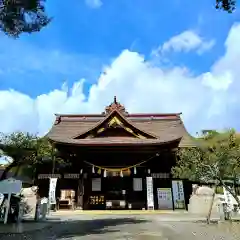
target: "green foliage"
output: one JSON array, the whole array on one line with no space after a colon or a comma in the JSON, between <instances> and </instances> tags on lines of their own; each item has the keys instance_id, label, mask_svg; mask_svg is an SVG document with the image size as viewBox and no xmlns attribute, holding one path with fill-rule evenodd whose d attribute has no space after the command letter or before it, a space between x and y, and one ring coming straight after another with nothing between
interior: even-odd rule
<instances>
[{"instance_id":1,"label":"green foliage","mask_svg":"<svg viewBox=\"0 0 240 240\"><path fill-rule=\"evenodd\" d=\"M232 130L222 133L215 133L213 137L212 134L204 136L200 141L200 147L196 148L187 148L179 149L178 154L177 160L177 164L172 170L175 177L188 178L188 179L207 182L208 181L224 179L232 179L237 178L240 174L240 147L239 140L236 134Z\"/></svg>"},{"instance_id":2,"label":"green foliage","mask_svg":"<svg viewBox=\"0 0 240 240\"><path fill-rule=\"evenodd\" d=\"M31 163L31 164L39 161L40 160L44 157L51 157L52 152L52 148L50 144L46 138L40 138L35 135L29 134L30 133L18 132L14 132L10 134L0 134L0 142L1 146L0 147L2 150L2 155L6 155L12 157L15 161L23 163Z\"/></svg>"},{"instance_id":3,"label":"green foliage","mask_svg":"<svg viewBox=\"0 0 240 240\"><path fill-rule=\"evenodd\" d=\"M14 132L10 134L0 134L0 151L1 149L0 156L8 156L12 158L13 162L8 164L1 178L3 180L6 176L6 172L11 170L16 175L21 175L28 176L31 178L35 176L36 172L39 167L44 168L50 168L52 171L52 168L66 166L72 164L69 162L59 157L59 152L55 149L51 145L46 137L40 137L28 133L20 132Z\"/></svg>"},{"instance_id":4,"label":"green foliage","mask_svg":"<svg viewBox=\"0 0 240 240\"><path fill-rule=\"evenodd\" d=\"M228 12L228 13L232 13L235 9L236 5L236 0L216 0L216 7L217 9L221 9Z\"/></svg>"},{"instance_id":5,"label":"green foliage","mask_svg":"<svg viewBox=\"0 0 240 240\"><path fill-rule=\"evenodd\" d=\"M40 138L34 135L28 133L20 132L14 132L10 134L0 134L0 149L2 149L1 155L8 156L12 158L13 162L9 163L1 177L1 180L5 179L7 172L10 171L17 175L22 175L27 176L31 178L34 177L35 172L38 165L42 163L42 159L47 157L52 161L52 147L46 138Z\"/></svg>"},{"instance_id":6,"label":"green foliage","mask_svg":"<svg viewBox=\"0 0 240 240\"><path fill-rule=\"evenodd\" d=\"M22 33L30 33L39 31L48 24L52 20L45 14L44 0L0 0L0 29L5 33L10 36L14 37L18 37Z\"/></svg>"},{"instance_id":7,"label":"green foliage","mask_svg":"<svg viewBox=\"0 0 240 240\"><path fill-rule=\"evenodd\" d=\"M215 139L217 136L221 135L220 133L215 130L202 130L201 136L200 137L205 140Z\"/></svg>"},{"instance_id":8,"label":"green foliage","mask_svg":"<svg viewBox=\"0 0 240 240\"><path fill-rule=\"evenodd\" d=\"M227 180L232 180L235 182L237 182L240 176L240 144L238 135L232 130L221 133L211 132L209 134L205 134L199 141L201 146L197 148L187 148L179 149L177 156L176 166L172 170L173 176L180 178L185 178L190 180L203 182L208 183L214 181L219 184L224 186L230 190L224 181ZM235 193L231 192L232 196Z\"/></svg>"}]
</instances>

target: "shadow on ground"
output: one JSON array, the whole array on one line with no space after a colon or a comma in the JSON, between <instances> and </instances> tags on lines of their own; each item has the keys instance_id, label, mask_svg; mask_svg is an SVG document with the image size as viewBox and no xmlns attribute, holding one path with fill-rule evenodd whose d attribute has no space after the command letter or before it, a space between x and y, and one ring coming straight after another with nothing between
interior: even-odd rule
<instances>
[{"instance_id":1,"label":"shadow on ground","mask_svg":"<svg viewBox=\"0 0 240 240\"><path fill-rule=\"evenodd\" d=\"M111 218L107 219L103 219L81 220L73 220L62 222L55 221L50 224L52 225L40 230L33 231L29 232L25 232L21 234L0 234L0 240L21 240L25 239L32 240L57 239L66 239L79 237L89 235L99 235L107 233L117 232L121 231L118 228L114 229L110 229L108 228L120 225L139 224L149 222L146 220L141 220L133 218Z\"/></svg>"},{"instance_id":2,"label":"shadow on ground","mask_svg":"<svg viewBox=\"0 0 240 240\"><path fill-rule=\"evenodd\" d=\"M68 228L57 237L71 237L87 235L99 234L103 234L109 232L117 232L120 230L112 230L108 229L108 227L128 224L137 224L147 222L146 220L139 220L132 218L119 218L117 219L100 219L96 220L80 221L67 222L66 221L65 226L70 227L68 231Z\"/></svg>"}]
</instances>

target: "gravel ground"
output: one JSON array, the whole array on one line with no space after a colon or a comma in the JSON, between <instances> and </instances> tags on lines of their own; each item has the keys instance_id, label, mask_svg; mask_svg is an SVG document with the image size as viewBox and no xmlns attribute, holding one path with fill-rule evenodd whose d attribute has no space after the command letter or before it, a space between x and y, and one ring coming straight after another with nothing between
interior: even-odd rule
<instances>
[{"instance_id":1,"label":"gravel ground","mask_svg":"<svg viewBox=\"0 0 240 240\"><path fill-rule=\"evenodd\" d=\"M0 240L51 240L82 240L80 239L92 240L96 239L103 240L120 239L152 240L158 239L159 240L236 240L240 240L240 225L239 225L233 229L225 226L215 224L207 225L205 223L199 222L169 221L159 220L160 216L146 216L142 215L134 216L105 216L98 215L96 216L86 217L83 221L83 216L74 216L74 220L66 216L63 222L55 222L49 227L40 230L22 234L0 235Z\"/></svg>"}]
</instances>

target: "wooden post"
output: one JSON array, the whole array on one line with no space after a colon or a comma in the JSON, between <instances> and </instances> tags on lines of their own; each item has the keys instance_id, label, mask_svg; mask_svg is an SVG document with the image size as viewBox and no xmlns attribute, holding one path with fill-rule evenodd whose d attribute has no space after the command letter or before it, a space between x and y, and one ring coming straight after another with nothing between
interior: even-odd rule
<instances>
[{"instance_id":1,"label":"wooden post","mask_svg":"<svg viewBox=\"0 0 240 240\"><path fill-rule=\"evenodd\" d=\"M77 209L81 209L82 211L83 207L83 180L84 182L83 178L83 176L80 171L78 182L77 197L77 203L76 205Z\"/></svg>"},{"instance_id":2,"label":"wooden post","mask_svg":"<svg viewBox=\"0 0 240 240\"><path fill-rule=\"evenodd\" d=\"M55 172L55 158L54 149L54 145L53 142L51 146L52 146L51 154L52 164L52 174L56 173ZM51 205L49 201L48 202L48 213L49 213L51 209ZM57 208L56 204L52 204L54 205L54 211L56 211L56 206ZM50 187L50 182L49 185Z\"/></svg>"},{"instance_id":3,"label":"wooden post","mask_svg":"<svg viewBox=\"0 0 240 240\"><path fill-rule=\"evenodd\" d=\"M55 158L54 149L54 145L52 144L51 158L52 160L52 174L54 174L55 170Z\"/></svg>"},{"instance_id":4,"label":"wooden post","mask_svg":"<svg viewBox=\"0 0 240 240\"><path fill-rule=\"evenodd\" d=\"M40 203L40 199L38 196L36 204L35 213L34 220L37 221L39 220L40 216L40 207L41 201Z\"/></svg>"},{"instance_id":5,"label":"wooden post","mask_svg":"<svg viewBox=\"0 0 240 240\"><path fill-rule=\"evenodd\" d=\"M9 188L7 203L7 205L5 210L4 223L5 225L7 223L10 206L11 200L11 191Z\"/></svg>"}]
</instances>

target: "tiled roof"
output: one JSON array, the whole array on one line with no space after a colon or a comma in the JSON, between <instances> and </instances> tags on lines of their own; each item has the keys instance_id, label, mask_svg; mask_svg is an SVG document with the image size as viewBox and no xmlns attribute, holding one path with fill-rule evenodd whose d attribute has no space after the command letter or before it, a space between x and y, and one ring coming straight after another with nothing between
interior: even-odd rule
<instances>
[{"instance_id":1,"label":"tiled roof","mask_svg":"<svg viewBox=\"0 0 240 240\"><path fill-rule=\"evenodd\" d=\"M116 97L114 97L114 101L108 106L107 106L102 114L78 115L56 115L56 120L50 131L47 135L50 140L61 143L82 145L119 144L159 144L168 143L181 140L179 146L182 147L188 147L195 146L194 140L187 132L180 117L180 113L166 114L129 114L126 110L124 106L117 101ZM146 137L143 139L119 136L100 138L98 137L79 139L83 134L90 133L95 130L114 117L116 115L121 119L134 131L137 129L141 134L145 134Z\"/></svg>"},{"instance_id":2,"label":"tiled roof","mask_svg":"<svg viewBox=\"0 0 240 240\"><path fill-rule=\"evenodd\" d=\"M190 136L186 130L179 114L128 114L124 116L130 124L131 123L136 127L158 138L155 142L161 143L176 140L181 138L179 146L182 147L191 147L196 146L195 143L194 138ZM56 115L56 119L54 124L51 129L47 135L49 139L58 142L73 144L96 144L100 140L94 139L89 139L77 140L73 138L77 136L75 135L80 135L95 127L107 117L104 115L97 114L93 115ZM134 139L136 140L131 140L131 142L135 141L135 143L143 141L146 143L153 144L149 139L142 140L138 139ZM130 139L127 140L123 138L114 141L129 143ZM114 140L107 137L104 141L109 141L109 143Z\"/></svg>"},{"instance_id":3,"label":"tiled roof","mask_svg":"<svg viewBox=\"0 0 240 240\"><path fill-rule=\"evenodd\" d=\"M92 145L96 146L105 145L111 145L115 146L124 145L161 145L167 143L175 142L179 142L180 140L181 139L171 138L162 140L160 139L142 139L127 137L101 137L103 138L83 139L58 139L58 143L62 143L69 144L86 146L87 145Z\"/></svg>"}]
</instances>

